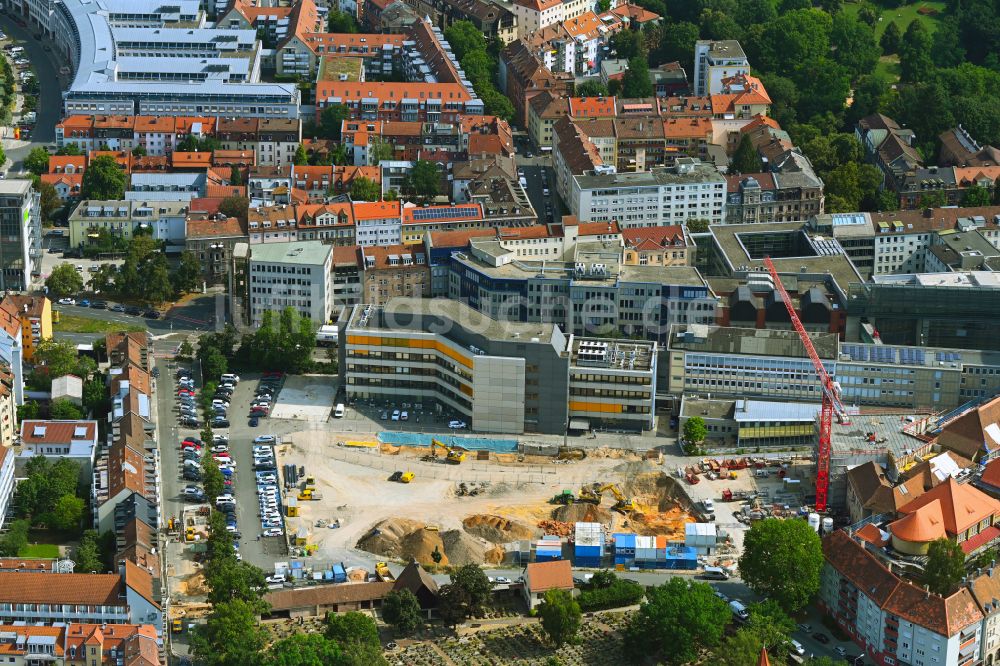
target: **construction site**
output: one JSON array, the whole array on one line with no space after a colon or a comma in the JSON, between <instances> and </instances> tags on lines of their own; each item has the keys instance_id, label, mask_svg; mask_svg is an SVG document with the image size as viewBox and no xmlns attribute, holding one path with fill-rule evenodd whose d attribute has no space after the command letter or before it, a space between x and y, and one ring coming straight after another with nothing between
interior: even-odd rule
<instances>
[{"instance_id":1,"label":"construction site","mask_svg":"<svg viewBox=\"0 0 1000 666\"><path fill-rule=\"evenodd\" d=\"M303 467L313 484L297 491L294 516L287 519L289 533L319 559L337 559L352 548L398 562L413 559L427 566L470 563L494 565L512 564L526 542L548 537L572 537L576 522L599 523L607 534L625 531L683 543L686 523L696 522L696 511L679 481L663 468L657 455L650 459L620 450L597 449L562 459L550 456L463 450L435 442L430 448L372 443L349 446L333 432L311 431L294 434L277 449L279 464Z\"/></svg>"}]
</instances>

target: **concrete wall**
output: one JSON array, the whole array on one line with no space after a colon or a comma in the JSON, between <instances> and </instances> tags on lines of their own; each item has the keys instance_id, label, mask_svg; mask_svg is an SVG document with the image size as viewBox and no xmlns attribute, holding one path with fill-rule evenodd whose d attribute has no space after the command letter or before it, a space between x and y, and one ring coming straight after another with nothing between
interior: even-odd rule
<instances>
[{"instance_id":1,"label":"concrete wall","mask_svg":"<svg viewBox=\"0 0 1000 666\"><path fill-rule=\"evenodd\" d=\"M521 358L504 358L493 356L475 356L473 371L473 428L478 431L519 434L524 431L525 393L525 360Z\"/></svg>"}]
</instances>

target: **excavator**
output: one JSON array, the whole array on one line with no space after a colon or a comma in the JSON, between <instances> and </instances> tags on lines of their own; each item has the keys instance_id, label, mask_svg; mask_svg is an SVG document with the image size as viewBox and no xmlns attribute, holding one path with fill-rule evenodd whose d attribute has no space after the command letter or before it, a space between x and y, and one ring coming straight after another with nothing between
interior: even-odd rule
<instances>
[{"instance_id":1,"label":"excavator","mask_svg":"<svg viewBox=\"0 0 1000 666\"><path fill-rule=\"evenodd\" d=\"M449 447L436 439L432 439L431 450L431 456L435 455L436 448L441 447L446 453L445 459L447 463L455 464L460 464L465 460L466 454L465 452Z\"/></svg>"},{"instance_id":2,"label":"excavator","mask_svg":"<svg viewBox=\"0 0 1000 666\"><path fill-rule=\"evenodd\" d=\"M604 492L609 491L614 495L616 502L612 508L616 511L626 514L636 511L636 507L634 501L623 494L616 484L611 483L601 484L596 483L591 487L581 487L577 500L597 504L601 503Z\"/></svg>"}]
</instances>

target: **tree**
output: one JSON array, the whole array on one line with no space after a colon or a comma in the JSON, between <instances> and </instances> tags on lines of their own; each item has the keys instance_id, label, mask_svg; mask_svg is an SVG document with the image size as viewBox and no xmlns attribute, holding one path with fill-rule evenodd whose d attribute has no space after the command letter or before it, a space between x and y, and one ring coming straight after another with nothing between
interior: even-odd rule
<instances>
[{"instance_id":1,"label":"tree","mask_svg":"<svg viewBox=\"0 0 1000 666\"><path fill-rule=\"evenodd\" d=\"M453 21L444 32L446 40L452 48L453 53L462 62L467 54L477 51L486 51L486 39L482 31L477 28L473 23L467 20Z\"/></svg>"},{"instance_id":2,"label":"tree","mask_svg":"<svg viewBox=\"0 0 1000 666\"><path fill-rule=\"evenodd\" d=\"M73 374L83 378L89 377L96 369L96 362L89 357L77 355L76 348L67 341L51 338L38 342L33 359L35 365L31 377L31 384L44 390L50 386L52 379L68 374Z\"/></svg>"},{"instance_id":3,"label":"tree","mask_svg":"<svg viewBox=\"0 0 1000 666\"><path fill-rule=\"evenodd\" d=\"M607 96L608 92L606 86L598 80L591 80L583 83L576 87L575 95L579 97L596 97Z\"/></svg>"},{"instance_id":4,"label":"tree","mask_svg":"<svg viewBox=\"0 0 1000 666\"><path fill-rule=\"evenodd\" d=\"M435 163L425 160L417 160L414 164L407 178L410 190L413 194L424 197L432 197L438 194L440 190L440 174Z\"/></svg>"},{"instance_id":5,"label":"tree","mask_svg":"<svg viewBox=\"0 0 1000 666\"><path fill-rule=\"evenodd\" d=\"M354 179L351 185L350 193L352 201L358 201L371 202L380 200L381 190L380 185L367 177L359 176Z\"/></svg>"},{"instance_id":6,"label":"tree","mask_svg":"<svg viewBox=\"0 0 1000 666\"><path fill-rule=\"evenodd\" d=\"M353 34L358 33L359 26L354 16L345 12L335 10L331 10L328 19L328 32L342 34Z\"/></svg>"},{"instance_id":7,"label":"tree","mask_svg":"<svg viewBox=\"0 0 1000 666\"><path fill-rule=\"evenodd\" d=\"M197 628L191 639L191 648L199 664L210 666L244 666L257 663L265 644L264 631L257 621L257 617L262 608L262 602L252 602L237 600L215 605L205 624Z\"/></svg>"},{"instance_id":8,"label":"tree","mask_svg":"<svg viewBox=\"0 0 1000 666\"><path fill-rule=\"evenodd\" d=\"M934 65L931 55L932 39L931 35L921 20L915 19L909 25L902 38L899 49L901 76L901 81L913 83L926 81L934 69Z\"/></svg>"},{"instance_id":9,"label":"tree","mask_svg":"<svg viewBox=\"0 0 1000 666\"><path fill-rule=\"evenodd\" d=\"M81 537L80 543L74 551L73 559L76 573L102 573L106 570L101 557L99 546L98 533L94 530L86 530Z\"/></svg>"},{"instance_id":10,"label":"tree","mask_svg":"<svg viewBox=\"0 0 1000 666\"><path fill-rule=\"evenodd\" d=\"M651 97L654 91L649 75L649 64L645 54L640 54L635 56L628 61L628 68L623 77L622 90L623 96L630 98L638 98Z\"/></svg>"},{"instance_id":11,"label":"tree","mask_svg":"<svg viewBox=\"0 0 1000 666\"><path fill-rule=\"evenodd\" d=\"M610 44L615 53L618 58L628 60L637 56L642 52L643 45L641 33L631 30L623 30L616 33L611 37Z\"/></svg>"},{"instance_id":12,"label":"tree","mask_svg":"<svg viewBox=\"0 0 1000 666\"><path fill-rule=\"evenodd\" d=\"M54 268L45 282L45 284L50 293L58 297L64 297L77 294L83 289L83 280L79 272L75 270L74 266L67 263L63 263Z\"/></svg>"},{"instance_id":13,"label":"tree","mask_svg":"<svg viewBox=\"0 0 1000 666\"><path fill-rule=\"evenodd\" d=\"M348 666L351 662L338 645L319 634L294 634L286 638L277 641L270 646L262 662L265 666Z\"/></svg>"},{"instance_id":14,"label":"tree","mask_svg":"<svg viewBox=\"0 0 1000 666\"><path fill-rule=\"evenodd\" d=\"M205 577L210 589L208 596L208 602L215 604L237 600L252 601L259 600L266 589L266 583L264 572L259 568L247 562L239 561L234 556L211 562L205 569Z\"/></svg>"},{"instance_id":15,"label":"tree","mask_svg":"<svg viewBox=\"0 0 1000 666\"><path fill-rule=\"evenodd\" d=\"M114 200L123 199L127 181L127 176L122 168L111 155L102 155L91 160L83 175L81 190L81 197L85 199L108 200Z\"/></svg>"},{"instance_id":16,"label":"tree","mask_svg":"<svg viewBox=\"0 0 1000 666\"><path fill-rule=\"evenodd\" d=\"M72 143L67 143L57 150L56 154L62 156L78 156L83 154L81 149L78 144Z\"/></svg>"},{"instance_id":17,"label":"tree","mask_svg":"<svg viewBox=\"0 0 1000 666\"><path fill-rule=\"evenodd\" d=\"M750 609L750 617L746 624L740 631L746 631L756 637L760 644L768 647L769 651L776 650L780 646L785 645L796 628L795 622L774 600L766 600L752 605Z\"/></svg>"},{"instance_id":18,"label":"tree","mask_svg":"<svg viewBox=\"0 0 1000 666\"><path fill-rule=\"evenodd\" d=\"M196 255L190 251L185 251L182 254L178 265L171 276L171 283L175 292L182 293L195 291L202 279L202 269L201 264Z\"/></svg>"},{"instance_id":19,"label":"tree","mask_svg":"<svg viewBox=\"0 0 1000 666\"><path fill-rule=\"evenodd\" d=\"M928 557L924 572L924 582L933 593L945 596L950 595L965 576L965 555L958 543L942 536L929 544Z\"/></svg>"},{"instance_id":20,"label":"tree","mask_svg":"<svg viewBox=\"0 0 1000 666\"><path fill-rule=\"evenodd\" d=\"M686 421L683 430L684 439L689 442L694 443L702 442L707 437L708 431L704 419L698 416L693 416Z\"/></svg>"},{"instance_id":21,"label":"tree","mask_svg":"<svg viewBox=\"0 0 1000 666\"><path fill-rule=\"evenodd\" d=\"M380 137L375 136L370 138L368 151L369 159L373 166L378 166L382 161L392 159L394 155L394 149L391 143L384 140Z\"/></svg>"},{"instance_id":22,"label":"tree","mask_svg":"<svg viewBox=\"0 0 1000 666\"><path fill-rule=\"evenodd\" d=\"M874 30L866 24L859 21L851 15L842 12L837 14L833 18L830 39L831 45L835 48L834 57L835 61L846 67L853 78L873 72L881 54L881 50L876 40Z\"/></svg>"},{"instance_id":23,"label":"tree","mask_svg":"<svg viewBox=\"0 0 1000 666\"><path fill-rule=\"evenodd\" d=\"M744 134L741 139L737 149L730 162L729 169L731 173L747 174L756 173L760 173L763 169L762 161L748 134Z\"/></svg>"},{"instance_id":24,"label":"tree","mask_svg":"<svg viewBox=\"0 0 1000 666\"><path fill-rule=\"evenodd\" d=\"M26 170L36 175L40 175L48 172L49 152L43 147L36 147L31 150L23 163Z\"/></svg>"},{"instance_id":25,"label":"tree","mask_svg":"<svg viewBox=\"0 0 1000 666\"><path fill-rule=\"evenodd\" d=\"M715 662L719 666L745 666L757 664L760 656L762 645L761 641L752 633L743 629L740 629L725 639L719 649L714 652ZM772 648L768 646L769 656L773 661L775 656L772 652Z\"/></svg>"},{"instance_id":26,"label":"tree","mask_svg":"<svg viewBox=\"0 0 1000 666\"><path fill-rule=\"evenodd\" d=\"M582 614L580 607L569 591L557 589L546 591L542 604L537 608L541 621L541 625L554 645L558 648L574 639L580 627Z\"/></svg>"},{"instance_id":27,"label":"tree","mask_svg":"<svg viewBox=\"0 0 1000 666\"><path fill-rule=\"evenodd\" d=\"M725 629L731 620L731 612L726 603L716 596L712 587L705 583L693 582L680 578L673 578L662 585L650 588L646 594L646 600L632 617L624 633L624 646L626 654L636 660L644 659L656 654L668 664L681 664L693 661L702 647L716 647L721 640Z\"/></svg>"},{"instance_id":28,"label":"tree","mask_svg":"<svg viewBox=\"0 0 1000 666\"><path fill-rule=\"evenodd\" d=\"M64 494L58 499L45 520L46 524L55 529L65 531L75 530L79 528L85 509L85 503L83 499L71 494Z\"/></svg>"},{"instance_id":29,"label":"tree","mask_svg":"<svg viewBox=\"0 0 1000 666\"><path fill-rule=\"evenodd\" d=\"M28 400L24 404L17 407L17 417L18 421L22 421L26 419L37 419L40 414L40 406L38 402L33 400Z\"/></svg>"},{"instance_id":30,"label":"tree","mask_svg":"<svg viewBox=\"0 0 1000 666\"><path fill-rule=\"evenodd\" d=\"M250 200L246 197L233 195L223 199L219 206L219 212L229 217L233 217L238 219L245 224L248 218Z\"/></svg>"},{"instance_id":31,"label":"tree","mask_svg":"<svg viewBox=\"0 0 1000 666\"><path fill-rule=\"evenodd\" d=\"M889 22L880 39L880 45L884 54L888 55L898 53L902 42L902 34L898 26L895 22Z\"/></svg>"},{"instance_id":32,"label":"tree","mask_svg":"<svg viewBox=\"0 0 1000 666\"><path fill-rule=\"evenodd\" d=\"M470 596L465 589L457 585L449 583L439 587L437 614L445 624L452 627L469 617Z\"/></svg>"},{"instance_id":33,"label":"tree","mask_svg":"<svg viewBox=\"0 0 1000 666\"><path fill-rule=\"evenodd\" d=\"M685 224L690 234L691 233L704 233L708 231L710 223L708 219L699 218L697 219L689 219Z\"/></svg>"},{"instance_id":34,"label":"tree","mask_svg":"<svg viewBox=\"0 0 1000 666\"><path fill-rule=\"evenodd\" d=\"M408 589L390 591L383 601L382 610L382 615L385 622L393 626L401 635L408 635L417 630L423 623L423 619L418 601L415 595Z\"/></svg>"},{"instance_id":35,"label":"tree","mask_svg":"<svg viewBox=\"0 0 1000 666\"><path fill-rule=\"evenodd\" d=\"M464 590L469 595L469 608L471 614L477 616L481 614L485 606L492 596L493 585L480 566L473 564L468 564L462 566L451 575L451 583Z\"/></svg>"},{"instance_id":36,"label":"tree","mask_svg":"<svg viewBox=\"0 0 1000 666\"><path fill-rule=\"evenodd\" d=\"M51 222L54 214L61 208L62 204L57 191L52 183L44 182L39 182L37 188L40 194L40 209L42 221L45 223Z\"/></svg>"},{"instance_id":37,"label":"tree","mask_svg":"<svg viewBox=\"0 0 1000 666\"><path fill-rule=\"evenodd\" d=\"M233 186L241 186L243 183L243 177L242 173L240 169L237 165L232 165L230 172L229 184Z\"/></svg>"},{"instance_id":38,"label":"tree","mask_svg":"<svg viewBox=\"0 0 1000 666\"><path fill-rule=\"evenodd\" d=\"M699 27L691 22L683 21L669 23L663 30L663 38L659 47L655 54L657 63L678 61L689 71L693 64L693 55L695 48L695 43L700 37Z\"/></svg>"},{"instance_id":39,"label":"tree","mask_svg":"<svg viewBox=\"0 0 1000 666\"><path fill-rule=\"evenodd\" d=\"M224 477L220 469L216 460L210 455L204 455L202 458L202 478L205 494L210 503L214 503L215 499L224 492Z\"/></svg>"},{"instance_id":40,"label":"tree","mask_svg":"<svg viewBox=\"0 0 1000 666\"><path fill-rule=\"evenodd\" d=\"M321 112L317 132L321 138L331 139L339 142L341 139L342 121L346 120L350 115L348 107L343 104L333 104L325 107Z\"/></svg>"},{"instance_id":41,"label":"tree","mask_svg":"<svg viewBox=\"0 0 1000 666\"><path fill-rule=\"evenodd\" d=\"M182 359L189 359L193 358L194 354L194 349L189 340L185 339L181 344L178 349L177 356Z\"/></svg>"},{"instance_id":42,"label":"tree","mask_svg":"<svg viewBox=\"0 0 1000 666\"><path fill-rule=\"evenodd\" d=\"M353 643L373 645L380 648L380 642L377 625L371 617L362 613L353 611L345 613L328 613L325 620L325 635L327 639L337 642L343 647Z\"/></svg>"},{"instance_id":43,"label":"tree","mask_svg":"<svg viewBox=\"0 0 1000 666\"><path fill-rule=\"evenodd\" d=\"M51 402L49 410L49 415L52 420L77 420L83 417L82 409L68 399L62 398Z\"/></svg>"},{"instance_id":44,"label":"tree","mask_svg":"<svg viewBox=\"0 0 1000 666\"><path fill-rule=\"evenodd\" d=\"M23 549L28 545L28 536L30 525L29 521L25 520L17 520L9 523L6 534L0 535L0 556L5 557L18 557Z\"/></svg>"},{"instance_id":45,"label":"tree","mask_svg":"<svg viewBox=\"0 0 1000 666\"><path fill-rule=\"evenodd\" d=\"M968 207L985 206L989 206L991 202L991 195L989 190L979 185L974 185L964 190L962 198L962 206Z\"/></svg>"},{"instance_id":46,"label":"tree","mask_svg":"<svg viewBox=\"0 0 1000 666\"><path fill-rule=\"evenodd\" d=\"M61 458L52 463L43 456L36 456L29 459L24 467L26 476L16 487L12 506L16 516L40 523L47 522L50 514L64 495L74 495L79 482L80 469L78 464L66 458Z\"/></svg>"},{"instance_id":47,"label":"tree","mask_svg":"<svg viewBox=\"0 0 1000 666\"><path fill-rule=\"evenodd\" d=\"M753 524L745 536L743 553L739 560L739 570L744 581L755 593L776 601L788 612L794 612L806 605L819 589L823 557L819 537L806 521L775 519L770 518Z\"/></svg>"},{"instance_id":48,"label":"tree","mask_svg":"<svg viewBox=\"0 0 1000 666\"><path fill-rule=\"evenodd\" d=\"M82 398L83 406L90 412L96 416L101 415L101 409L107 402L107 388L102 375L97 377L86 380L83 385Z\"/></svg>"},{"instance_id":49,"label":"tree","mask_svg":"<svg viewBox=\"0 0 1000 666\"><path fill-rule=\"evenodd\" d=\"M308 156L305 149L304 144L300 143L297 149L293 158L293 164L297 166L303 166L308 164Z\"/></svg>"}]
</instances>

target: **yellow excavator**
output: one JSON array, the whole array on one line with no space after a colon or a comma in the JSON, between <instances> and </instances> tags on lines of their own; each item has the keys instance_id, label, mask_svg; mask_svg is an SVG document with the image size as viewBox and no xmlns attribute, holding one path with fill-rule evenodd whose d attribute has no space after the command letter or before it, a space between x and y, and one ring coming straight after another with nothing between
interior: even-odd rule
<instances>
[{"instance_id":1,"label":"yellow excavator","mask_svg":"<svg viewBox=\"0 0 1000 666\"><path fill-rule=\"evenodd\" d=\"M604 492L609 491L614 495L616 502L612 509L624 513L630 513L636 510L635 502L623 494L616 484L610 483L602 484L596 483L589 487L585 486L580 489L578 501L588 502L596 504L600 504L602 500Z\"/></svg>"},{"instance_id":2,"label":"yellow excavator","mask_svg":"<svg viewBox=\"0 0 1000 666\"><path fill-rule=\"evenodd\" d=\"M446 453L445 459L447 463L455 464L460 464L466 459L466 452L449 447L436 439L432 439L431 451L431 455L435 456L436 448L441 447Z\"/></svg>"}]
</instances>

